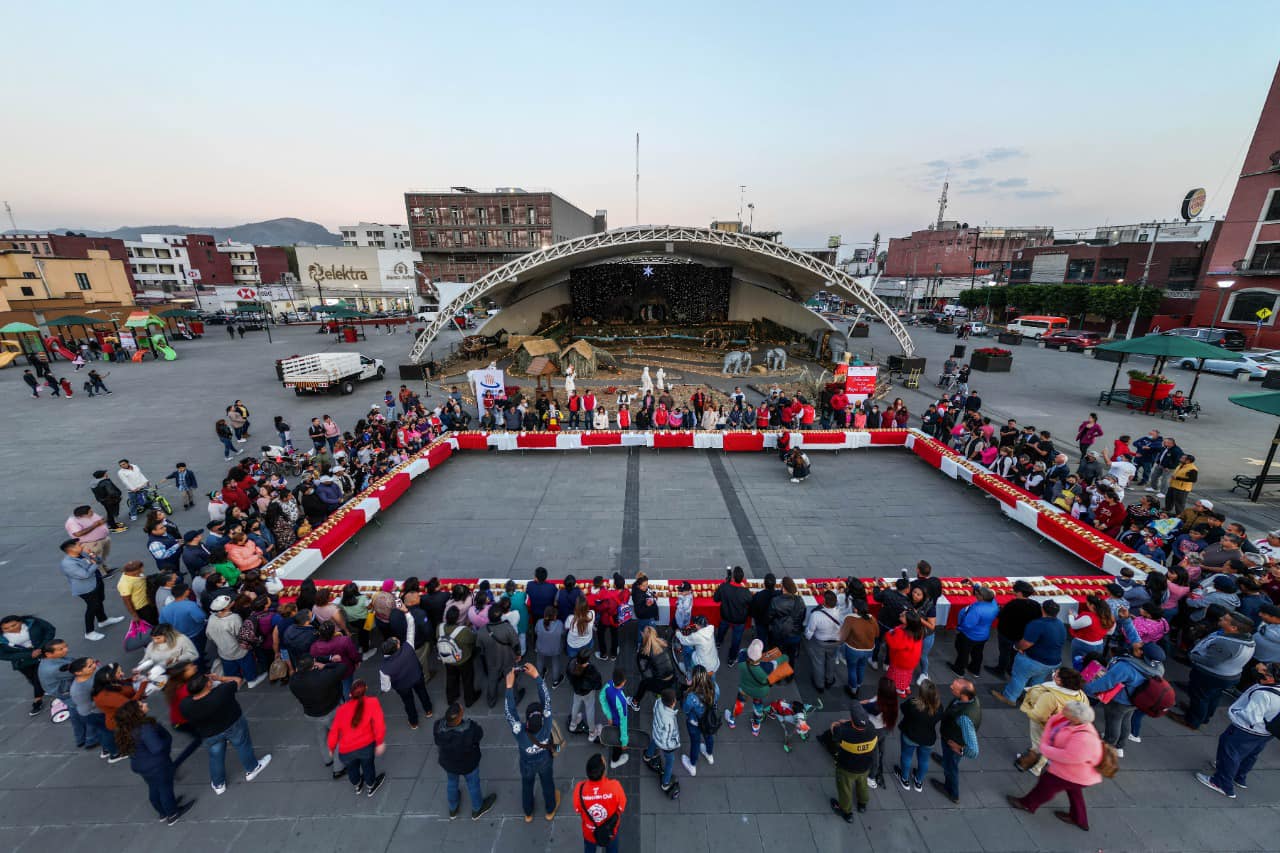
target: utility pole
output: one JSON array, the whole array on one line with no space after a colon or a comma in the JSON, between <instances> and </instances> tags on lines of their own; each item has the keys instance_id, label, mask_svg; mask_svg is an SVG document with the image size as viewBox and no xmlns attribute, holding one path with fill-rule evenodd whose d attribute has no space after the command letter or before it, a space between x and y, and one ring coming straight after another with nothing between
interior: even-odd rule
<instances>
[{"instance_id":1,"label":"utility pole","mask_svg":"<svg viewBox=\"0 0 1280 853\"><path fill-rule=\"evenodd\" d=\"M754 212L755 206L753 201L747 205L749 211L749 215L750 221L748 227L748 231L753 232L754 224Z\"/></svg>"},{"instance_id":2,"label":"utility pole","mask_svg":"<svg viewBox=\"0 0 1280 853\"><path fill-rule=\"evenodd\" d=\"M640 173L640 135L637 131L635 139L635 226L639 224Z\"/></svg>"},{"instance_id":3,"label":"utility pole","mask_svg":"<svg viewBox=\"0 0 1280 853\"><path fill-rule=\"evenodd\" d=\"M12 229L16 232L19 230L16 224L11 206L9 202L5 200L5 209L11 224Z\"/></svg>"},{"instance_id":4,"label":"utility pole","mask_svg":"<svg viewBox=\"0 0 1280 853\"><path fill-rule=\"evenodd\" d=\"M746 186L744 185L739 185L740 195L739 205L737 219L741 228L741 223L743 216L743 205Z\"/></svg>"},{"instance_id":5,"label":"utility pole","mask_svg":"<svg viewBox=\"0 0 1280 853\"><path fill-rule=\"evenodd\" d=\"M1162 223L1157 222L1153 233L1151 242L1136 295L1135 304L1126 333L1126 339L1132 339L1138 317L1142 293L1148 283L1149 275Z\"/></svg>"},{"instance_id":6,"label":"utility pole","mask_svg":"<svg viewBox=\"0 0 1280 853\"><path fill-rule=\"evenodd\" d=\"M974 232L974 238L973 251L971 257L971 280L969 290L972 291L976 285L976 264L980 233L980 227L975 227Z\"/></svg>"},{"instance_id":7,"label":"utility pole","mask_svg":"<svg viewBox=\"0 0 1280 853\"><path fill-rule=\"evenodd\" d=\"M944 184L942 190L939 200L938 216L936 226L936 230L941 231L944 218L945 210L947 206L947 199L948 195L949 181L944 180Z\"/></svg>"}]
</instances>

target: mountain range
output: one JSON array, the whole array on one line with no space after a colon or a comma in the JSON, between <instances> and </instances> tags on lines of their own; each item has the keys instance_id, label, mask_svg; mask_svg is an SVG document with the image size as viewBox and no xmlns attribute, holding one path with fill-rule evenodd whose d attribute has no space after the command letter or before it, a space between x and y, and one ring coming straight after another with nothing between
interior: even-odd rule
<instances>
[{"instance_id":1,"label":"mountain range","mask_svg":"<svg viewBox=\"0 0 1280 853\"><path fill-rule=\"evenodd\" d=\"M210 234L219 242L227 240L250 243L256 245L342 245L341 236L327 231L320 223L294 218L278 218L269 220L225 227L174 225L125 226L109 231L100 231L78 228L62 228L50 229L55 233L71 232L88 236L116 238L126 240L139 240L142 233L175 234Z\"/></svg>"}]
</instances>

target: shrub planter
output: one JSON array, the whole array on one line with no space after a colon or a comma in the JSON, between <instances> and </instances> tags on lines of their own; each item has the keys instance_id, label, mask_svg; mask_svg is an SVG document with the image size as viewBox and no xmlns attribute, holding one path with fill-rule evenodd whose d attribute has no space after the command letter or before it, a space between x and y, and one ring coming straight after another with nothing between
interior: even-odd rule
<instances>
[{"instance_id":1,"label":"shrub planter","mask_svg":"<svg viewBox=\"0 0 1280 853\"><path fill-rule=\"evenodd\" d=\"M997 335L997 341L1002 344L1013 346L1020 346L1023 340L1023 335L1016 333L1012 333L1002 332Z\"/></svg>"},{"instance_id":2,"label":"shrub planter","mask_svg":"<svg viewBox=\"0 0 1280 853\"><path fill-rule=\"evenodd\" d=\"M955 330L953 325L940 323L935 326L935 332L942 334L953 334Z\"/></svg>"},{"instance_id":3,"label":"shrub planter","mask_svg":"<svg viewBox=\"0 0 1280 853\"><path fill-rule=\"evenodd\" d=\"M996 356L983 354L975 351L970 360L970 365L972 369L985 372L1010 372L1013 360L1011 356Z\"/></svg>"},{"instance_id":4,"label":"shrub planter","mask_svg":"<svg viewBox=\"0 0 1280 853\"><path fill-rule=\"evenodd\" d=\"M865 338L869 337L870 326L866 325L860 324L850 328L847 336L851 338Z\"/></svg>"},{"instance_id":5,"label":"shrub planter","mask_svg":"<svg viewBox=\"0 0 1280 853\"><path fill-rule=\"evenodd\" d=\"M1154 383L1130 378L1129 383L1130 395L1145 401L1151 398ZM1175 387L1175 383L1169 382L1161 382L1155 389L1154 401L1156 404L1169 397Z\"/></svg>"}]
</instances>

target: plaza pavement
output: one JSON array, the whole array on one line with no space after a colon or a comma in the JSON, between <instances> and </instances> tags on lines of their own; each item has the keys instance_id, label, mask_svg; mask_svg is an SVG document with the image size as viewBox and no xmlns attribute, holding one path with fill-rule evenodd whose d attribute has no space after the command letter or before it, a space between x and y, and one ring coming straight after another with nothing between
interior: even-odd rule
<instances>
[{"instance_id":1,"label":"plaza pavement","mask_svg":"<svg viewBox=\"0 0 1280 853\"><path fill-rule=\"evenodd\" d=\"M767 726L757 741L745 724L718 736L717 764L682 782L683 796L674 803L659 793L653 775L634 760L618 773L632 801L622 828L624 850L844 851L1095 850L1273 850L1280 830L1280 753L1270 746L1238 800L1225 801L1191 779L1210 762L1223 714L1203 734L1192 734L1162 719L1149 722L1141 745L1130 745L1119 776L1088 791L1093 832L1083 834L1043 813L1033 816L1008 810L1002 797L1031 787L1008 763L1025 742L1025 719L1015 711L987 702L980 759L964 765L960 808L932 792L875 791L869 810L850 827L829 813L825 800L835 791L829 762L814 743L784 755L776 727ZM566 802L555 822L522 823L514 746L496 714L479 702L471 711L488 730L481 775L499 798L495 811L479 822L447 820L443 786L428 727L410 732L395 701L386 703L391 748L380 763L391 781L374 799L354 799L346 785L327 779L288 692L265 684L242 697L258 750L273 752L273 764L254 782L246 785L230 757L230 785L220 798L209 789L202 755L194 756L179 777L180 792L200 798L196 808L174 829L157 826L142 784L123 764L112 766L72 749L69 730L25 713L29 703L25 681L6 672L0 702L0 831L4 849L18 851L153 850L159 844L193 853L247 848L313 851L454 849L515 851L580 849L577 819ZM62 521L75 504L88 501L88 472L127 456L158 480L181 458L211 486L224 467L211 423L234 398L242 398L254 413L254 439L269 438L270 416L281 413L301 432L309 414L327 412L344 425L352 422L383 390L370 384L349 398L295 398L276 384L271 360L329 342L304 329L277 330L273 346L259 332L232 343L216 326L204 341L178 344L180 361L111 367L111 397L30 400L16 370L0 373L7 404L0 408L0 469L8 475L0 531L0 569L8 612L32 612L51 619L76 653L131 662L121 649L122 624L96 645L80 638L80 602L71 597L57 566ZM812 540L811 530L793 531L770 510L800 486L756 502L744 480L775 464L767 457L722 457L723 476L706 454L664 454L637 462L673 492L665 504L683 509L680 470L667 471L668 460L682 459L699 474L688 483L691 504L712 505L727 477L765 557L771 561L785 535ZM873 465L868 455L841 454L839 462L822 463L807 489L842 499L847 513L878 505L884 478L857 478L858 465ZM931 509L978 515L964 487L930 472L939 492ZM557 762L557 781L565 794L581 775L588 749L576 737ZM1024 391L1008 394L1014 405L1031 406L1036 379L1026 365L1053 366L1023 352L1013 374ZM661 535L636 541L657 574L680 564ZM111 564L145 556L138 526L116 538ZM407 337L371 338L360 350L398 362L407 348ZM1071 401L1089 394L1057 392L1041 406L1060 409L1063 424L1079 418ZM462 458L433 475L445 482L483 476ZM558 478L572 484L573 465L551 454L526 467L566 468ZM934 651L933 674L945 682L946 636ZM797 684L780 690L780 696L810 695L802 662ZM195 527L206 518L201 509L177 513L181 527ZM843 700L814 716L815 729L829 726ZM848 487L837 491L827 477L848 465ZM558 716L568 708L568 687L562 686L552 703ZM642 489L635 499L662 507L664 495ZM728 561L723 550L703 557L713 570ZM438 679L429 686L438 711L444 704ZM922 524L901 522L902 533L923 536ZM721 675L722 693L732 695L735 675ZM595 476L613 477L594 462L581 464ZM993 408L1003 406L1001 395L982 389ZM624 541L616 525L599 541ZM480 510L485 496L459 495ZM1049 556L1048 546L1024 544L1030 552ZM897 758L896 740L890 739L887 767ZM359 675L376 680L375 667L366 664ZM602 498L584 495L578 510Z\"/></svg>"}]
</instances>

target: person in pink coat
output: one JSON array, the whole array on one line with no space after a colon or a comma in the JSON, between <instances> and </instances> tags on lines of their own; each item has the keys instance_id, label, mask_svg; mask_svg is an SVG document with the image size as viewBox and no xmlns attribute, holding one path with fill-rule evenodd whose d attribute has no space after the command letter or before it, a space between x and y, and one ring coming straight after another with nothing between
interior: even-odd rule
<instances>
[{"instance_id":1,"label":"person in pink coat","mask_svg":"<svg viewBox=\"0 0 1280 853\"><path fill-rule=\"evenodd\" d=\"M1046 724L1039 747L1040 754L1050 762L1035 787L1021 798L1008 796L1007 800L1012 807L1033 813L1059 793L1066 792L1070 805L1070 812L1055 811L1055 817L1087 831L1089 827L1083 791L1103 779L1097 767L1103 756L1103 743L1093 724L1095 714L1086 702L1072 701L1065 704L1060 712L1051 716Z\"/></svg>"}]
</instances>

